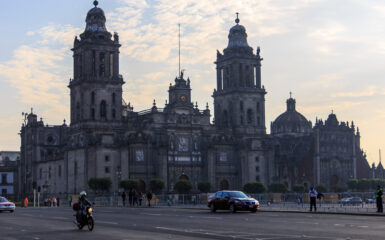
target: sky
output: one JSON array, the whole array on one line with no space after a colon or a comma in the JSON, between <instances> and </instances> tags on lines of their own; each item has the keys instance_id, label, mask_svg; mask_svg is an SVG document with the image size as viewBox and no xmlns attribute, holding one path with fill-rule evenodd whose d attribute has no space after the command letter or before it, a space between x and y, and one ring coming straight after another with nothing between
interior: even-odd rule
<instances>
[{"instance_id":1,"label":"sky","mask_svg":"<svg viewBox=\"0 0 385 240\"><path fill-rule=\"evenodd\" d=\"M260 45L262 58L262 82L268 93L266 97L266 131L270 133L270 122L286 110L286 101L291 91L297 103L297 110L314 123L316 118L326 120L332 110L340 121L354 121L361 134L361 146L367 154L369 163L379 163L379 149L385 149L385 80L385 1L378 0L182 0L100 0L99 5L106 13L108 31L119 33L121 45L120 69L126 83L123 88L125 101L131 103L136 111L150 108L154 99L159 107L163 107L168 95L168 87L178 73L178 23L181 23L181 64L186 76L191 77L192 99L203 109L208 101L212 111L212 95L216 82L215 60L217 48L221 52L227 46L229 29L234 25L235 12L239 12L240 24L246 27L249 45L255 50ZM63 119L69 119L69 80L72 76L72 49L74 38L84 31L86 14L93 7L92 0L17 0L9 1L1 0L0 26L3 34L0 40L0 110L0 150L20 150L19 132L23 121L22 112L29 112L31 108L49 125L62 124Z\"/></svg>"}]
</instances>

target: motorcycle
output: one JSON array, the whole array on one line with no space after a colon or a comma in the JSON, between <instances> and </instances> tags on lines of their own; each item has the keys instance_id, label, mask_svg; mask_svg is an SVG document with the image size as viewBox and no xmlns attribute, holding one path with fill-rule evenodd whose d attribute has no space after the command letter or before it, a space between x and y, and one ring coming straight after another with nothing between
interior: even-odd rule
<instances>
[{"instance_id":1,"label":"motorcycle","mask_svg":"<svg viewBox=\"0 0 385 240\"><path fill-rule=\"evenodd\" d=\"M84 211L81 216L80 222L77 223L77 226L79 229L80 230L85 226L87 225L89 231L92 231L94 227L93 211L94 210L90 207L86 207L85 213ZM73 208L77 213L79 206L75 206L75 204L74 204ZM73 215L76 216L76 215L77 214Z\"/></svg>"}]
</instances>

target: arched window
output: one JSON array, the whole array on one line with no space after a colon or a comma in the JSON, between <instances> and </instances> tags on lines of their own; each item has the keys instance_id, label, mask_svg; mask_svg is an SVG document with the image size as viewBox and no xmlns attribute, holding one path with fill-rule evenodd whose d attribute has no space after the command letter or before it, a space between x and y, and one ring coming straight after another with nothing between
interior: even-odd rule
<instances>
[{"instance_id":1,"label":"arched window","mask_svg":"<svg viewBox=\"0 0 385 240\"><path fill-rule=\"evenodd\" d=\"M80 104L81 103L77 102L76 107L76 120L79 121L80 119Z\"/></svg>"},{"instance_id":2,"label":"arched window","mask_svg":"<svg viewBox=\"0 0 385 240\"><path fill-rule=\"evenodd\" d=\"M107 113L106 108L106 103L103 99L103 101L101 101L100 106L100 117L102 118L106 118Z\"/></svg>"},{"instance_id":3,"label":"arched window","mask_svg":"<svg viewBox=\"0 0 385 240\"><path fill-rule=\"evenodd\" d=\"M93 108L91 108L91 119L94 120L95 118L95 109Z\"/></svg>"},{"instance_id":4,"label":"arched window","mask_svg":"<svg viewBox=\"0 0 385 240\"><path fill-rule=\"evenodd\" d=\"M244 106L243 101L240 101L240 110L243 111L244 110Z\"/></svg>"},{"instance_id":5,"label":"arched window","mask_svg":"<svg viewBox=\"0 0 385 240\"><path fill-rule=\"evenodd\" d=\"M115 104L116 100L116 94L114 93L112 93L112 104Z\"/></svg>"},{"instance_id":6,"label":"arched window","mask_svg":"<svg viewBox=\"0 0 385 240\"><path fill-rule=\"evenodd\" d=\"M248 124L252 124L253 120L253 113L251 109L248 109L247 112L247 122Z\"/></svg>"},{"instance_id":7,"label":"arched window","mask_svg":"<svg viewBox=\"0 0 385 240\"><path fill-rule=\"evenodd\" d=\"M112 118L115 119L116 117L116 110L114 109L112 109Z\"/></svg>"},{"instance_id":8,"label":"arched window","mask_svg":"<svg viewBox=\"0 0 385 240\"><path fill-rule=\"evenodd\" d=\"M229 189L229 185L228 181L224 179L224 181L223 179L220 183L220 190L228 190Z\"/></svg>"},{"instance_id":9,"label":"arched window","mask_svg":"<svg viewBox=\"0 0 385 240\"><path fill-rule=\"evenodd\" d=\"M91 104L95 104L95 92L91 92Z\"/></svg>"},{"instance_id":10,"label":"arched window","mask_svg":"<svg viewBox=\"0 0 385 240\"><path fill-rule=\"evenodd\" d=\"M105 76L105 55L104 53L100 53L99 58L100 65L99 66L99 76L105 77L103 76Z\"/></svg>"},{"instance_id":11,"label":"arched window","mask_svg":"<svg viewBox=\"0 0 385 240\"><path fill-rule=\"evenodd\" d=\"M223 113L223 120L224 126L228 126L228 115L227 110L224 110Z\"/></svg>"}]
</instances>

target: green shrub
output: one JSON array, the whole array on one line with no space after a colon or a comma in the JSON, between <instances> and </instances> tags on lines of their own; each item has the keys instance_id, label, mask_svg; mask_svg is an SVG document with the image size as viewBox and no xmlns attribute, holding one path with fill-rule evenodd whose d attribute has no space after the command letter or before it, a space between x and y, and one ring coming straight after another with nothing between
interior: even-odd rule
<instances>
[{"instance_id":1,"label":"green shrub","mask_svg":"<svg viewBox=\"0 0 385 240\"><path fill-rule=\"evenodd\" d=\"M188 180L180 180L176 182L174 186L174 190L178 193L181 194L185 194L189 193L193 186L191 182Z\"/></svg>"},{"instance_id":2,"label":"green shrub","mask_svg":"<svg viewBox=\"0 0 385 240\"><path fill-rule=\"evenodd\" d=\"M211 188L211 186L210 182L199 182L198 185L198 189L199 189L201 193L206 193L210 192Z\"/></svg>"},{"instance_id":3,"label":"green shrub","mask_svg":"<svg viewBox=\"0 0 385 240\"><path fill-rule=\"evenodd\" d=\"M243 188L243 191L247 193L262 193L266 192L266 188L264 184L260 182L249 182L245 184Z\"/></svg>"}]
</instances>

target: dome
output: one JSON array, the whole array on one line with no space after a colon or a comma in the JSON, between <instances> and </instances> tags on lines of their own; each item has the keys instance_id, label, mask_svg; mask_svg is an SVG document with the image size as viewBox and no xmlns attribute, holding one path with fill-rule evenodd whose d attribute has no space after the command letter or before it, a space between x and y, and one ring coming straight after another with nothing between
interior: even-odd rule
<instances>
[{"instance_id":1,"label":"dome","mask_svg":"<svg viewBox=\"0 0 385 240\"><path fill-rule=\"evenodd\" d=\"M339 123L335 114L333 112L327 117L329 118L325 121L325 125L331 127L338 127L339 125Z\"/></svg>"},{"instance_id":2,"label":"dome","mask_svg":"<svg viewBox=\"0 0 385 240\"><path fill-rule=\"evenodd\" d=\"M231 28L229 32L228 38L229 40L227 48L224 51L224 53L229 52L233 52L244 51L250 53L252 53L252 48L248 45L247 40L247 35L245 27L239 24L240 21L237 13L237 17L235 21L236 25Z\"/></svg>"},{"instance_id":3,"label":"dome","mask_svg":"<svg viewBox=\"0 0 385 240\"><path fill-rule=\"evenodd\" d=\"M105 25L106 19L104 11L100 8L97 7L98 3L98 1L94 1L94 3L95 7L90 10L89 11L87 14L86 21L87 25L86 26L86 32L107 32L106 26Z\"/></svg>"},{"instance_id":4,"label":"dome","mask_svg":"<svg viewBox=\"0 0 385 240\"><path fill-rule=\"evenodd\" d=\"M271 125L271 135L305 135L311 132L312 128L311 122L306 119L302 114L296 111L295 107L296 101L290 97L287 101L287 110L276 118L275 120Z\"/></svg>"}]
</instances>

